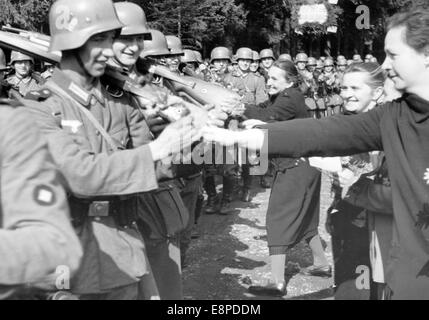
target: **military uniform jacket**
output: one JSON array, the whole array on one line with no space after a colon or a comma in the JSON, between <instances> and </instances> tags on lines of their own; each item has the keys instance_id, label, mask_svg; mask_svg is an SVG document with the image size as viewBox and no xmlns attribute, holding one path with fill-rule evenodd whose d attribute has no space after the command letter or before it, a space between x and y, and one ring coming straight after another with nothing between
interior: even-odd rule
<instances>
[{"instance_id":1,"label":"military uniform jacket","mask_svg":"<svg viewBox=\"0 0 429 320\"><path fill-rule=\"evenodd\" d=\"M242 74L235 72L234 73L228 74L225 78L225 82L230 85L231 85L233 89L237 90L240 95L244 97L242 101L244 103L253 105L262 103L267 100L266 87L264 77L255 74L251 72Z\"/></svg>"},{"instance_id":2,"label":"military uniform jacket","mask_svg":"<svg viewBox=\"0 0 429 320\"><path fill-rule=\"evenodd\" d=\"M52 77L47 83L48 88L51 81L68 93L67 97L58 92L47 89L34 93L35 97L39 96L39 103L29 103L30 108L48 140L50 150L55 162L65 178L68 191L75 197L91 200L98 197L125 196L153 190L158 187L150 149L140 141L144 136L139 129L146 130L147 126L140 112L135 108L127 104L131 100L122 93L110 94L100 85L91 94L72 81L60 70L56 69ZM78 234L84 247L84 260L72 288L75 293L96 293L137 282L147 269L143 243L137 230L119 228L110 214L106 217L88 218L83 226L77 229ZM79 103L90 111L120 148L125 150L113 152L102 136L75 103ZM134 145L141 147L130 150Z\"/></svg>"},{"instance_id":3,"label":"military uniform jacket","mask_svg":"<svg viewBox=\"0 0 429 320\"><path fill-rule=\"evenodd\" d=\"M299 120L285 123L281 122L264 126L269 130L268 147L270 153L280 154L297 157L304 156L340 156L378 150L384 150L391 182L394 218L393 242L386 280L393 293L393 299L429 299L429 142L429 102L415 95L404 95L403 98L363 114L351 116L337 116L319 120Z\"/></svg>"},{"instance_id":4,"label":"military uniform jacket","mask_svg":"<svg viewBox=\"0 0 429 320\"><path fill-rule=\"evenodd\" d=\"M31 91L38 90L41 88L42 83L38 83L40 82L34 78L32 75L22 79L16 76L17 75L13 75L5 80L7 81L7 82L11 89L17 91L20 95L24 97L26 95Z\"/></svg>"},{"instance_id":5,"label":"military uniform jacket","mask_svg":"<svg viewBox=\"0 0 429 320\"><path fill-rule=\"evenodd\" d=\"M69 221L69 212L65 192L61 185L58 173L49 154L47 144L42 137L29 112L23 108L14 109L2 104L0 108L0 180L1 186L0 197L1 201L0 216L0 299L11 289L16 289L23 285L38 286L43 284L46 289L55 289L55 279L59 275L55 273L57 266L67 266L72 276L78 268L82 252L80 244Z\"/></svg>"}]
</instances>

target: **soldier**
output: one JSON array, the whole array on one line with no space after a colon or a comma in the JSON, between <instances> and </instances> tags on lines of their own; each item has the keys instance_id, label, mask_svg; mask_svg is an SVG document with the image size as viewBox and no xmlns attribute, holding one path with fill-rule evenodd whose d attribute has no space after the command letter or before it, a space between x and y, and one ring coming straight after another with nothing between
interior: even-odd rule
<instances>
[{"instance_id":1,"label":"soldier","mask_svg":"<svg viewBox=\"0 0 429 320\"><path fill-rule=\"evenodd\" d=\"M237 91L243 97L242 102L246 104L255 105L264 102L267 98L265 78L250 72L250 67L253 57L253 53L251 49L247 48L239 48L236 54L238 63L238 71L227 75L225 81L230 84L233 89ZM242 168L243 186L242 191L241 200L245 202L251 202L250 190L252 183L252 177L249 172L250 168L248 165L243 165ZM229 199L226 199L226 204L229 204Z\"/></svg>"},{"instance_id":2,"label":"soldier","mask_svg":"<svg viewBox=\"0 0 429 320\"><path fill-rule=\"evenodd\" d=\"M318 61L317 59L316 72L322 73L323 72L324 64L320 59Z\"/></svg>"},{"instance_id":3,"label":"soldier","mask_svg":"<svg viewBox=\"0 0 429 320\"><path fill-rule=\"evenodd\" d=\"M162 299L171 300L183 299L181 279L181 249L179 245L179 225L172 226L172 221L179 223L181 219L190 220L193 227L194 215L189 213L181 196L180 192L184 189L183 182L178 172L178 168L169 164L157 163L157 177L160 189L139 196L140 228L143 234L148 251L148 255L158 288ZM135 65L143 49L143 41L139 40L150 32L147 23L145 14L141 7L135 4L127 2L119 2L114 4L120 20L124 25L120 36L114 41L113 48L115 56L113 62L119 65L136 80L140 78ZM146 104L140 100L138 96L134 95L134 99L139 101L139 106L146 117L147 122L151 122L154 115L148 115L144 109ZM148 127L143 143L148 143L153 140L153 136L160 135L159 131L150 132ZM185 57L191 62L196 61L192 51L185 51ZM175 227L177 231L173 234L170 227ZM133 53L132 58L122 53ZM153 87L153 91L159 91L159 88ZM187 223L181 229L188 228ZM171 219L163 219L170 215ZM189 200L185 196L183 200Z\"/></svg>"},{"instance_id":4,"label":"soldier","mask_svg":"<svg viewBox=\"0 0 429 320\"><path fill-rule=\"evenodd\" d=\"M313 90L315 86L314 77L312 73L307 70L308 57L307 54L303 53L298 53L295 59L295 63L297 68L301 76L303 81L300 87L301 92L307 97L312 95L312 90Z\"/></svg>"},{"instance_id":5,"label":"soldier","mask_svg":"<svg viewBox=\"0 0 429 320\"><path fill-rule=\"evenodd\" d=\"M60 271L69 272L71 276L77 271L82 255L82 249L69 220L69 211L64 190L61 185L58 173L48 152L47 144L34 124L28 111L23 108L14 108L10 101L4 99L0 100L0 164L1 186L0 231L0 299L32 299L33 293L28 289L56 290L55 284L58 276L55 272Z\"/></svg>"},{"instance_id":6,"label":"soldier","mask_svg":"<svg viewBox=\"0 0 429 320\"><path fill-rule=\"evenodd\" d=\"M231 64L232 65L228 66L228 69L229 73L238 72L239 72L237 57L236 55L233 55L231 59Z\"/></svg>"},{"instance_id":7,"label":"soldier","mask_svg":"<svg viewBox=\"0 0 429 320\"><path fill-rule=\"evenodd\" d=\"M225 47L215 47L211 52L210 62L211 66L209 69L210 73L206 73L205 81L217 83L226 86L225 82L224 84L225 77L229 72L228 66L232 62L230 50Z\"/></svg>"},{"instance_id":8,"label":"soldier","mask_svg":"<svg viewBox=\"0 0 429 320\"><path fill-rule=\"evenodd\" d=\"M258 52L257 51L253 51L253 58L252 62L250 66L250 71L256 74L260 75L261 73L259 72L260 66L260 57Z\"/></svg>"},{"instance_id":9,"label":"soldier","mask_svg":"<svg viewBox=\"0 0 429 320\"><path fill-rule=\"evenodd\" d=\"M297 68L300 73L304 72L306 70L306 66L308 61L308 57L307 54L303 53L298 53L295 59L295 61Z\"/></svg>"},{"instance_id":10,"label":"soldier","mask_svg":"<svg viewBox=\"0 0 429 320\"><path fill-rule=\"evenodd\" d=\"M170 53L166 58L166 60L167 64L171 71L176 72L178 72L181 57L185 54L183 50L181 41L178 37L170 35L167 35L166 38L167 44L170 51Z\"/></svg>"},{"instance_id":11,"label":"soldier","mask_svg":"<svg viewBox=\"0 0 429 320\"><path fill-rule=\"evenodd\" d=\"M317 64L317 60L313 57L309 57L308 59L307 68L308 71L313 74L316 69Z\"/></svg>"},{"instance_id":12,"label":"soldier","mask_svg":"<svg viewBox=\"0 0 429 320\"><path fill-rule=\"evenodd\" d=\"M186 251L189 246L196 218L200 214L196 210L201 207L197 205L201 201L202 177L202 172L201 167L189 164L181 167L182 169L187 168L181 173L180 180L180 194L185 206L189 213L190 217L190 223L184 232L182 232L181 237L180 249L182 264L184 264ZM150 50L151 54L159 54L164 51L165 42L160 38L163 37L162 33L161 33L155 37L159 38L156 42L159 47L155 47L151 43ZM168 88L170 95L175 93L174 85L167 79L162 79L158 85L164 84L166 88ZM175 44L176 48L172 47L170 49L173 55L177 55L181 48L180 40L177 37ZM143 51L144 56L147 56L146 47ZM154 35L152 32L152 37L154 40ZM177 69L177 75L180 75Z\"/></svg>"},{"instance_id":13,"label":"soldier","mask_svg":"<svg viewBox=\"0 0 429 320\"><path fill-rule=\"evenodd\" d=\"M178 137L182 136L189 146L191 135L196 132L192 127L192 121L189 117L166 128L159 138L145 145L140 144L145 130L144 119L138 109L128 104L129 100L126 94L111 94L100 83L99 78L104 74L108 60L113 57L112 45L114 38L123 27L118 18L111 0L57 0L50 9L49 17L51 37L50 51L62 51L61 70L57 69L41 91L31 94L38 102L29 103L30 108L48 141L50 151L66 182L73 223L84 248L84 255L81 267L72 282L71 291L82 299L129 299L156 298L158 294L146 255L143 240L136 225L137 217L137 200L135 194L158 189L154 163L180 150L181 144Z\"/></svg>"},{"instance_id":14,"label":"soldier","mask_svg":"<svg viewBox=\"0 0 429 320\"><path fill-rule=\"evenodd\" d=\"M260 52L261 66L260 72L264 77L266 82L268 79L268 71L276 60L272 49L264 49Z\"/></svg>"},{"instance_id":15,"label":"soldier","mask_svg":"<svg viewBox=\"0 0 429 320\"><path fill-rule=\"evenodd\" d=\"M33 90L38 90L43 83L44 83L44 79L38 74L32 70L34 65L34 59L27 55L17 51L12 51L10 64L13 68L15 70L15 74L7 78L6 80L9 86L10 86L9 95L11 97L18 93L20 97L24 96L29 92Z\"/></svg>"},{"instance_id":16,"label":"soldier","mask_svg":"<svg viewBox=\"0 0 429 320\"><path fill-rule=\"evenodd\" d=\"M343 75L347 67L347 61L345 57L341 55L340 54L337 58L337 64L336 62L337 67L337 71L339 75L339 76Z\"/></svg>"},{"instance_id":17,"label":"soldier","mask_svg":"<svg viewBox=\"0 0 429 320\"><path fill-rule=\"evenodd\" d=\"M324 67L324 71L319 79L322 83L324 95L327 99L327 106L331 108L330 110L328 107L328 114L333 115L341 113L342 102L343 102L339 95L340 91L340 80L337 75L335 71L334 60L329 56L325 61Z\"/></svg>"},{"instance_id":18,"label":"soldier","mask_svg":"<svg viewBox=\"0 0 429 320\"><path fill-rule=\"evenodd\" d=\"M371 54L367 54L365 57L364 62L368 63L369 61L370 63L373 57L373 55Z\"/></svg>"},{"instance_id":19,"label":"soldier","mask_svg":"<svg viewBox=\"0 0 429 320\"><path fill-rule=\"evenodd\" d=\"M235 181L234 172L235 166L227 165L220 165L210 164L204 166L204 189L207 194L207 202L205 208L205 214L214 214L219 213L223 215L228 214L230 210L229 205L232 199L232 195ZM229 49L225 47L215 47L211 52L210 58L211 67L210 72L206 77L206 81L218 84L228 88L228 83L224 80L229 74L228 67L232 61L231 57L231 53ZM216 188L215 178L216 174L222 176L223 191L223 195L222 199L218 199Z\"/></svg>"},{"instance_id":20,"label":"soldier","mask_svg":"<svg viewBox=\"0 0 429 320\"><path fill-rule=\"evenodd\" d=\"M183 298L181 280L180 249L177 234L169 235L166 228L159 227L167 224L169 222L164 220L165 211L176 207L176 202L167 200L179 199L178 205L184 207L178 189L171 186L164 180L172 180L171 164L164 165L158 162L156 166L157 178L160 188L153 192L143 193L138 196L139 227L144 239L150 264L161 299L175 299L179 300ZM140 76L135 65L143 50L144 40L150 41L154 40L148 27L145 14L141 7L133 3L123 2L118 2L114 5L119 18L124 26L119 37L114 40L113 47L114 58L109 61L110 65L119 67L126 74L136 81L135 85L142 88L146 83L139 84ZM143 135L139 129L134 133L142 135L139 144L149 143L155 139L148 126L143 124L146 128ZM138 96L132 95L147 120L154 115L149 115L146 104ZM121 88L111 88L108 77L104 77L106 88L113 92L122 92ZM168 212L172 215L181 214L176 212ZM155 86L151 86L154 91L158 90ZM127 102L132 105L134 101ZM134 144L134 148L139 146Z\"/></svg>"},{"instance_id":21,"label":"soldier","mask_svg":"<svg viewBox=\"0 0 429 320\"><path fill-rule=\"evenodd\" d=\"M354 55L353 56L353 62L356 63L362 63L363 61L360 54L356 54Z\"/></svg>"},{"instance_id":22,"label":"soldier","mask_svg":"<svg viewBox=\"0 0 429 320\"><path fill-rule=\"evenodd\" d=\"M193 51L197 59L197 62L198 66L196 70L196 74L201 78L204 79L204 72L207 68L206 63L205 65L204 61L202 57L202 54L198 51L195 50Z\"/></svg>"},{"instance_id":23,"label":"soldier","mask_svg":"<svg viewBox=\"0 0 429 320\"><path fill-rule=\"evenodd\" d=\"M253 53L251 49L247 48L240 48L236 53L238 64L238 71L227 75L225 81L231 85L239 94L243 96L243 102L247 104L251 104L253 105L261 103L265 101L267 97L265 90L265 82L263 77L254 74L250 72L250 65L253 59Z\"/></svg>"},{"instance_id":24,"label":"soldier","mask_svg":"<svg viewBox=\"0 0 429 320\"><path fill-rule=\"evenodd\" d=\"M179 68L180 72L190 76L193 76L199 78L201 77L195 72L198 70L198 58L193 50L186 49L184 50L184 54L180 59L181 63Z\"/></svg>"},{"instance_id":25,"label":"soldier","mask_svg":"<svg viewBox=\"0 0 429 320\"><path fill-rule=\"evenodd\" d=\"M55 67L52 63L48 62L44 62L45 71L41 74L42 78L45 78L43 79L47 80L51 77L52 77L53 72L55 68Z\"/></svg>"}]
</instances>

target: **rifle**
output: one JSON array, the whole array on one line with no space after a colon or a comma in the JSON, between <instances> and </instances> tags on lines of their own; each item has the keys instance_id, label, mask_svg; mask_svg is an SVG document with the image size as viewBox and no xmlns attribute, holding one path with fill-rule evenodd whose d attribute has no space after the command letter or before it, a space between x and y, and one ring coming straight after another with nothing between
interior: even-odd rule
<instances>
[{"instance_id":1,"label":"rifle","mask_svg":"<svg viewBox=\"0 0 429 320\"><path fill-rule=\"evenodd\" d=\"M150 89L137 83L132 79L125 73L120 69L110 65L109 64L105 71L105 75L108 79L109 83L113 84L122 89L133 94L134 95L138 96L140 101L145 104L153 104L160 101L159 96L155 95L152 89Z\"/></svg>"},{"instance_id":2,"label":"rifle","mask_svg":"<svg viewBox=\"0 0 429 320\"><path fill-rule=\"evenodd\" d=\"M0 32L0 47L4 47L13 50L19 51L40 60L56 64L60 63L61 56L61 52L49 52L50 36L39 33L6 26L3 26Z\"/></svg>"},{"instance_id":3,"label":"rifle","mask_svg":"<svg viewBox=\"0 0 429 320\"><path fill-rule=\"evenodd\" d=\"M2 26L2 30L5 31L17 34L25 38L29 39L32 43L37 43L48 48L49 48L50 42L50 36L35 32L25 30L17 28L6 26Z\"/></svg>"}]
</instances>

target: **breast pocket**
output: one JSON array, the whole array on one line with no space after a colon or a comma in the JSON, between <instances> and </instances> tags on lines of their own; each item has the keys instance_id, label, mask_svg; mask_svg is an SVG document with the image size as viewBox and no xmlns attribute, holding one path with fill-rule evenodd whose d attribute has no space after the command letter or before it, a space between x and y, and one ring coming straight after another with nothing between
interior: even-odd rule
<instances>
[{"instance_id":1,"label":"breast pocket","mask_svg":"<svg viewBox=\"0 0 429 320\"><path fill-rule=\"evenodd\" d=\"M128 145L130 141L130 136L128 128L126 126L122 126L113 131L109 134L114 142L119 149L123 150L127 149Z\"/></svg>"}]
</instances>

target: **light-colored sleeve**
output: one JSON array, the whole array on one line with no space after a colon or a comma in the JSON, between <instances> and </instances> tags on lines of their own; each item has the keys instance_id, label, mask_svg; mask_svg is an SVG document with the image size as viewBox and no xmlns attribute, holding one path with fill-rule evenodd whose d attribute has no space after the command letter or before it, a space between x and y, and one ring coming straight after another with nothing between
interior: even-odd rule
<instances>
[{"instance_id":1,"label":"light-colored sleeve","mask_svg":"<svg viewBox=\"0 0 429 320\"><path fill-rule=\"evenodd\" d=\"M5 111L0 121L1 125L0 151L1 165L0 256L0 285L7 286L12 286L24 284L37 284L44 287L55 285L57 267L63 266L69 271L71 276L77 269L82 255L82 249L69 220L69 212L65 192L59 181L57 172L48 151L47 145L26 110L22 109Z\"/></svg>"},{"instance_id":2,"label":"light-colored sleeve","mask_svg":"<svg viewBox=\"0 0 429 320\"><path fill-rule=\"evenodd\" d=\"M150 149L147 144L134 149L115 152L111 154L103 153L93 153L86 141L76 141L74 137L64 130L52 114L49 105L28 102L28 106L37 122L48 141L49 149L57 166L65 178L69 189L77 196L89 197L93 196L128 195L151 191L158 188L154 163ZM50 101L45 103L54 103Z\"/></svg>"},{"instance_id":3,"label":"light-colored sleeve","mask_svg":"<svg viewBox=\"0 0 429 320\"><path fill-rule=\"evenodd\" d=\"M260 76L261 77L256 77L256 90L255 94L256 104L260 104L264 102L268 99L268 96L266 92L266 85L264 77Z\"/></svg>"}]
</instances>

